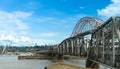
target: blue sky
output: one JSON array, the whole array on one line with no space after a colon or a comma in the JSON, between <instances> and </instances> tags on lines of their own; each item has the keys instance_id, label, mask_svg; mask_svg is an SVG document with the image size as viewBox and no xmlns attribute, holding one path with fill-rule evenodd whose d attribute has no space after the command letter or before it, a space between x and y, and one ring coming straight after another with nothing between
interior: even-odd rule
<instances>
[{"instance_id":1,"label":"blue sky","mask_svg":"<svg viewBox=\"0 0 120 69\"><path fill-rule=\"evenodd\" d=\"M113 15L120 15L120 1L118 0L0 0L0 43L3 44L10 44L10 42L6 42L4 41L8 40L12 41L12 45L19 45L17 46L26 45L34 45L36 42L38 45L49 44L55 44L59 43L66 38L70 36L75 25L79 19L85 16L89 16L98 17L104 20Z\"/></svg>"}]
</instances>

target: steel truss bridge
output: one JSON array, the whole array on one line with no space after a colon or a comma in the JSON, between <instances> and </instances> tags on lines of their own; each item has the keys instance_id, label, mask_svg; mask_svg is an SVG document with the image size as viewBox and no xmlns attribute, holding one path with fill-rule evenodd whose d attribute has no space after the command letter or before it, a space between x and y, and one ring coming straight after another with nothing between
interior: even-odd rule
<instances>
[{"instance_id":1,"label":"steel truss bridge","mask_svg":"<svg viewBox=\"0 0 120 69\"><path fill-rule=\"evenodd\" d=\"M61 53L65 55L71 55L83 57L87 57L89 61L90 60L93 61L109 66L113 68L120 68L120 17L111 17L105 22L104 23L101 19L93 17L84 17L80 19L77 23L70 37L62 41L58 46L58 53Z\"/></svg>"}]
</instances>

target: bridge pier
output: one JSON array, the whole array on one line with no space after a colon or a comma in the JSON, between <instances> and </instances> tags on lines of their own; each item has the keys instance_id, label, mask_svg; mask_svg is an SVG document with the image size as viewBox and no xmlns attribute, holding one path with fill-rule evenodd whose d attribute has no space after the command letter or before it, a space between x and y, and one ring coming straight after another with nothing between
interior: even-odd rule
<instances>
[{"instance_id":1,"label":"bridge pier","mask_svg":"<svg viewBox=\"0 0 120 69\"><path fill-rule=\"evenodd\" d=\"M63 53L64 54L66 54L66 42L63 43L63 50L64 48Z\"/></svg>"},{"instance_id":2,"label":"bridge pier","mask_svg":"<svg viewBox=\"0 0 120 69\"><path fill-rule=\"evenodd\" d=\"M77 37L75 40L75 56L77 56L77 50L78 52L77 48L78 44L77 46Z\"/></svg>"},{"instance_id":3,"label":"bridge pier","mask_svg":"<svg viewBox=\"0 0 120 69\"><path fill-rule=\"evenodd\" d=\"M72 39L71 42L72 51L71 55L74 55L74 41Z\"/></svg>"},{"instance_id":4,"label":"bridge pier","mask_svg":"<svg viewBox=\"0 0 120 69\"><path fill-rule=\"evenodd\" d=\"M72 55L72 42L73 41L69 40L69 55Z\"/></svg>"},{"instance_id":5,"label":"bridge pier","mask_svg":"<svg viewBox=\"0 0 120 69\"><path fill-rule=\"evenodd\" d=\"M61 53L63 53L63 44L61 44Z\"/></svg>"},{"instance_id":6,"label":"bridge pier","mask_svg":"<svg viewBox=\"0 0 120 69\"><path fill-rule=\"evenodd\" d=\"M67 46L66 42L63 44L64 48L64 54L67 54Z\"/></svg>"},{"instance_id":7,"label":"bridge pier","mask_svg":"<svg viewBox=\"0 0 120 69\"><path fill-rule=\"evenodd\" d=\"M66 42L67 46L67 56L69 53L69 41Z\"/></svg>"},{"instance_id":8,"label":"bridge pier","mask_svg":"<svg viewBox=\"0 0 120 69\"><path fill-rule=\"evenodd\" d=\"M77 42L76 53L77 56L79 56L80 48L79 50L80 44L79 40L80 40L78 37Z\"/></svg>"}]
</instances>

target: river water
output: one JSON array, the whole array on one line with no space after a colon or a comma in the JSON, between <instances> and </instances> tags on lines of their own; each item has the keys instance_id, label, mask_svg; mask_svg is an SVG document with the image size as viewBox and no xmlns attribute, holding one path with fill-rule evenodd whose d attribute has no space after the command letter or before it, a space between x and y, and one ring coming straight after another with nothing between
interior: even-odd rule
<instances>
[{"instance_id":1,"label":"river water","mask_svg":"<svg viewBox=\"0 0 120 69\"><path fill-rule=\"evenodd\" d=\"M4 55L0 55L0 69L44 69L45 66L48 66L53 63L52 61L48 60L18 60L18 56L14 56Z\"/></svg>"},{"instance_id":2,"label":"river water","mask_svg":"<svg viewBox=\"0 0 120 69\"><path fill-rule=\"evenodd\" d=\"M31 60L18 60L18 56L12 55L13 56L5 55L0 55L0 69L44 69L44 67L48 66L54 63L53 61L49 60L38 60L40 59L36 60L38 59L34 60L29 59ZM77 66L85 67L86 63L85 60L64 60L64 63L71 64ZM100 69L110 69L104 66L101 66L100 64Z\"/></svg>"}]
</instances>

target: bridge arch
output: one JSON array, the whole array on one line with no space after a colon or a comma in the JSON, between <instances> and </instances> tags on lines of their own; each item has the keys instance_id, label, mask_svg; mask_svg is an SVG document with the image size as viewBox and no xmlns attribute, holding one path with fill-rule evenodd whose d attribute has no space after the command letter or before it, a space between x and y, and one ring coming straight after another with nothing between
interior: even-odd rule
<instances>
[{"instance_id":1,"label":"bridge arch","mask_svg":"<svg viewBox=\"0 0 120 69\"><path fill-rule=\"evenodd\" d=\"M75 26L71 35L71 37L73 37L77 35L86 31L88 31L94 29L95 29L103 23L103 20L100 19L95 17L84 17L80 19Z\"/></svg>"},{"instance_id":2,"label":"bridge arch","mask_svg":"<svg viewBox=\"0 0 120 69\"><path fill-rule=\"evenodd\" d=\"M85 37L84 36L88 34L90 34L94 31L91 31L96 28L104 22L101 20L101 19L93 17L84 17L80 19L75 26L71 35L72 36L64 40L59 44L58 49L59 47L59 52L66 54L73 55L85 55L85 53L89 53L87 51L87 47L90 41L91 40Z\"/></svg>"}]
</instances>

